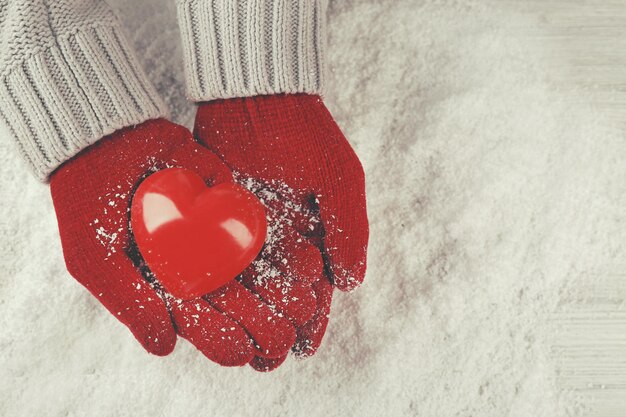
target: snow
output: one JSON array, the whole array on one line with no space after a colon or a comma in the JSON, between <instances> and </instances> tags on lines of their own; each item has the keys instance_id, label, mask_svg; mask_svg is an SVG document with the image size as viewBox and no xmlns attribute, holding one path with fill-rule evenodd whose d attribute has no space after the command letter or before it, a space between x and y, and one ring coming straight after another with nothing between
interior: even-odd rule
<instances>
[{"instance_id":1,"label":"snow","mask_svg":"<svg viewBox=\"0 0 626 417\"><path fill-rule=\"evenodd\" d=\"M328 332L319 354L304 361L289 360L273 374L258 374L249 368L231 369L215 366L182 339L173 354L163 359L146 354L128 331L66 273L48 187L33 180L5 137L0 142L1 248L0 313L0 415L43 416L168 416L172 415L259 416L569 416L576 410L576 397L559 389L548 339L555 330L549 317L562 298L600 266L612 262L624 249L626 140L582 98L556 88L552 46L517 34L516 25L538 26L533 18L505 9L504 2L387 0L345 0L331 2L329 27L331 72L326 102L363 161L367 175L371 234L368 277L357 292L336 295ZM190 127L195 109L184 100L181 53L171 0L116 1L150 76L169 103L175 120Z\"/></svg>"}]
</instances>

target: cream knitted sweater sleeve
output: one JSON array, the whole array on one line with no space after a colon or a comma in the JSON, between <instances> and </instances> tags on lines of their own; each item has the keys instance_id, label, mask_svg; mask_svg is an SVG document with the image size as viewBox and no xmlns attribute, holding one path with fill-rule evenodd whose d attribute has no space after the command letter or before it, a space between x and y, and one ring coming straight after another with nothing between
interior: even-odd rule
<instances>
[{"instance_id":1,"label":"cream knitted sweater sleeve","mask_svg":"<svg viewBox=\"0 0 626 417\"><path fill-rule=\"evenodd\" d=\"M185 58L185 71L189 98L195 101L206 101L215 99L286 93L302 93L321 94L324 82L325 18L328 0L176 0Z\"/></svg>"},{"instance_id":2,"label":"cream knitted sweater sleeve","mask_svg":"<svg viewBox=\"0 0 626 417\"><path fill-rule=\"evenodd\" d=\"M136 61L116 17L103 0L0 0L0 123L4 125L3 134L11 137L17 145L19 151L38 178L45 180L57 167L100 138L121 128L166 115L166 109Z\"/></svg>"}]
</instances>

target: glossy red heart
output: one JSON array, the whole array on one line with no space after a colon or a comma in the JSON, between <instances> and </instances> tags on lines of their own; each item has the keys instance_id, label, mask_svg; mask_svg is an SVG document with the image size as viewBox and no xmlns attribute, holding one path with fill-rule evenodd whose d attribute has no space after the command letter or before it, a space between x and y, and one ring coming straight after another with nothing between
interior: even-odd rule
<instances>
[{"instance_id":1,"label":"glossy red heart","mask_svg":"<svg viewBox=\"0 0 626 417\"><path fill-rule=\"evenodd\" d=\"M158 280L174 297L189 299L204 295L220 287L236 277L253 261L262 248L267 235L267 224L264 207L252 193L237 184L224 183L209 188L199 175L187 169L173 168L160 171L149 176L140 184L133 197L131 208L131 225L135 240L145 261Z\"/></svg>"}]
</instances>

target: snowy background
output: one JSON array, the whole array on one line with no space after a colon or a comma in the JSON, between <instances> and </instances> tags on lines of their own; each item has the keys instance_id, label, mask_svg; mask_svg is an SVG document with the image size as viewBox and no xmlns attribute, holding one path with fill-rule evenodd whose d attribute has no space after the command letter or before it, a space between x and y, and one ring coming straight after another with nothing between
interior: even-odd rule
<instances>
[{"instance_id":1,"label":"snowy background","mask_svg":"<svg viewBox=\"0 0 626 417\"><path fill-rule=\"evenodd\" d=\"M619 315L626 295L626 174L624 125L608 110L619 105L621 83L608 79L609 90L596 89L592 75L572 84L590 56L564 42L557 26L574 27L580 39L590 38L583 32L597 12L620 28L618 17L626 11L621 1L598 1L332 0L329 19L331 75L326 102L361 158L367 172L371 240L368 277L356 292L336 295L327 337L317 356L304 361L291 360L272 374L258 374L249 368L227 369L211 363L182 339L173 354L163 359L146 354L128 331L111 316L66 272L48 187L34 181L5 137L0 142L0 415L33 416L432 416L542 416L609 415L605 405L612 401L612 415L625 415L619 410L620 386L596 386L593 377L623 370L626 357L624 337L602 320ZM191 127L194 109L184 98L181 51L172 0L115 1L149 75L171 106L174 120ZM601 332L591 340L585 331L586 305L601 296L615 310L592 310ZM610 37L625 40L609 30L605 38L584 47L613 50ZM554 21L541 4L567 5L567 12ZM601 348L615 344L614 363L605 360ZM595 374L575 373L583 365L596 369ZM594 403L595 388L603 400Z\"/></svg>"}]
</instances>

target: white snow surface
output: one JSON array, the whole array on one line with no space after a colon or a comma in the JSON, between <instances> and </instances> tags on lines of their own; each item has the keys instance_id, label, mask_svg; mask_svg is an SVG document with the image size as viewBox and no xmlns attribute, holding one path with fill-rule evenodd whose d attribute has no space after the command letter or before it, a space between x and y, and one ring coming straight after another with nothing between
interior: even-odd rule
<instances>
[{"instance_id":1,"label":"white snow surface","mask_svg":"<svg viewBox=\"0 0 626 417\"><path fill-rule=\"evenodd\" d=\"M260 374L248 367L233 369L214 365L181 338L172 355L162 359L145 353L129 332L66 272L48 187L32 178L3 131L0 143L0 329L0 416L491 416L562 416L575 414L575 399L559 389L550 348L550 315L564 295L600 266L613 262L625 250L626 140L582 99L555 88L551 46L517 34L511 27L534 24L533 18L507 10L503 2L460 0L332 0L329 17L331 72L325 101L359 154L366 170L371 234L368 275L363 287L349 294L336 294L327 336L317 356L301 361L290 359L274 373ZM172 108L172 119L190 127L195 108L185 100L180 45L172 0L115 1L149 75Z\"/></svg>"}]
</instances>

